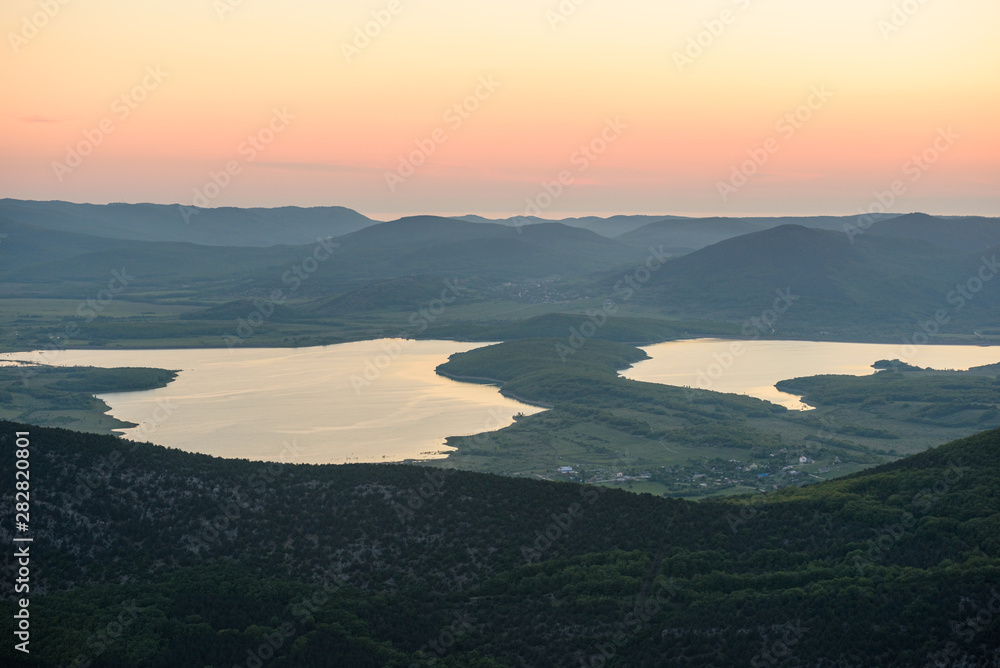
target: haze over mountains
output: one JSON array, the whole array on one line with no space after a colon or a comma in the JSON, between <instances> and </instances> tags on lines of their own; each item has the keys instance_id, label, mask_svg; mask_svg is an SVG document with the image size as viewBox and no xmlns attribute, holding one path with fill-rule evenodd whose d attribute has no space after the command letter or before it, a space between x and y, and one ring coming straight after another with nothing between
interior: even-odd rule
<instances>
[{"instance_id":1,"label":"haze over mountains","mask_svg":"<svg viewBox=\"0 0 1000 668\"><path fill-rule=\"evenodd\" d=\"M967 217L943 218L920 213L915 213L877 221L868 229L869 233L875 235L923 240L943 247L969 251L975 251L1000 245L1000 219L981 217Z\"/></svg>"},{"instance_id":2,"label":"haze over mountains","mask_svg":"<svg viewBox=\"0 0 1000 668\"><path fill-rule=\"evenodd\" d=\"M627 380L617 373L647 354L626 344L709 337L899 342L923 331L931 342L998 342L1000 220L927 216L703 219L621 217L604 227L599 219L523 224L420 215L381 223L342 209L205 210L185 224L176 207L56 205L57 210L0 202L0 339L7 350L56 350L73 347L205 347L312 346L388 337L504 341L451 359L437 370L447 377L496 381L504 394L550 408L485 436L448 439L457 452L437 469L427 465L286 466L213 458L147 445L121 449L117 438L30 426L38 478L70 490L95 458L117 458L111 473L85 497L56 499L65 523L54 528L88 553L54 552L32 619L89 619L106 629L120 600L138 600L150 620L123 631L130 640L107 652L107 665L232 665L283 619L316 581L344 583L297 640L274 652L274 665L390 665L424 665L426 641L461 613L480 626L451 655L453 666L578 665L598 640L611 644L618 630L606 620L624 618L654 586L677 588L649 626L617 649L617 665L740 665L790 617L821 630L833 611L843 625L795 639L801 661L839 656L845 665L884 665L884 647L908 647L904 666L952 646L938 608L957 618L967 600L987 605L981 582L997 574L995 479L1000 432L990 432L814 487L797 488L832 472L824 465L866 467L917 450L912 434L995 428L998 422L996 370L944 375L918 369L856 379L831 376L796 379L818 408L801 414L751 397ZM0 399L21 421L110 429L64 408L98 402L86 375L45 385L10 369ZM963 469L886 551L868 547L950 471L955 459ZM46 665L65 665L80 649L72 630L45 638ZM604 489L594 472L613 471L656 487L651 495ZM190 542L222 507L238 509L216 539ZM697 503L656 496L727 493L731 489L762 495ZM534 479L580 461L580 486ZM984 643L950 654L969 666L999 654ZM137 370L162 380L172 371L116 369L97 380L138 381ZM575 525L543 549L537 538L569 517ZM0 442L29 427L5 422ZM792 470L808 450L815 469ZM885 606L857 613L862 598ZM429 480L436 488L431 496L413 496ZM518 477L473 474L464 467ZM930 629L915 641L912 627Z\"/></svg>"},{"instance_id":3,"label":"haze over mountains","mask_svg":"<svg viewBox=\"0 0 1000 668\"><path fill-rule=\"evenodd\" d=\"M0 203L0 217L46 229L118 239L142 241L168 241L220 246L269 246L281 244L304 244L312 241L318 236L337 236L361 229L376 222L352 210L343 207L219 208L199 208L176 205L141 204L113 204L103 205L81 204L56 201L42 202L2 199Z\"/></svg>"},{"instance_id":4,"label":"haze over mountains","mask_svg":"<svg viewBox=\"0 0 1000 668\"><path fill-rule=\"evenodd\" d=\"M656 221L619 236L619 240L636 246L661 245L677 254L684 254L735 237L784 225L799 225L813 229L840 230L857 223L857 216L834 217L830 216L811 217L779 217L729 218L717 217ZM886 215L875 215L875 220L893 217Z\"/></svg>"},{"instance_id":5,"label":"haze over mountains","mask_svg":"<svg viewBox=\"0 0 1000 668\"><path fill-rule=\"evenodd\" d=\"M647 215L617 215L607 217L589 216L564 218L557 221L570 226L587 229L603 236L612 238L639 228L651 223L663 220L686 220L686 217L666 215L661 216ZM540 223L553 222L553 220L535 216L519 216L496 219L492 219L476 215L455 216L456 219L472 222L501 224L516 227Z\"/></svg>"},{"instance_id":6,"label":"haze over mountains","mask_svg":"<svg viewBox=\"0 0 1000 668\"><path fill-rule=\"evenodd\" d=\"M67 233L134 241L171 241L217 246L253 246L300 245L312 243L318 237L339 237L382 223L346 207L202 208L173 205L119 203L104 205L0 199L0 219ZM859 216L715 217L696 218L670 215L618 215L606 217L589 216L553 219L531 216L491 219L476 215L463 215L450 220L523 229L542 224L556 223L582 229L632 245L662 244L679 252L689 252L726 239L791 223L817 229L840 230L859 223ZM940 245L968 250L1000 244L1000 219L980 217L943 217L915 214L871 214L860 227L871 234L922 239ZM426 222L439 216L411 216L394 221ZM404 225L384 229L402 233Z\"/></svg>"},{"instance_id":7,"label":"haze over mountains","mask_svg":"<svg viewBox=\"0 0 1000 668\"><path fill-rule=\"evenodd\" d=\"M893 322L932 317L939 308L981 315L1000 304L998 290L983 290L970 299L957 294L955 287L977 277L985 254L994 257L999 249L978 248L973 252L941 247L922 240L863 234L851 240L840 231L810 229L797 225L786 225L726 240L671 261L652 275L647 288L639 292L638 299L672 312L699 317L727 318L746 311L748 304L757 304L759 312L770 308L777 290L789 290L794 296L782 318L787 322L823 322L832 327L844 322Z\"/></svg>"},{"instance_id":8,"label":"haze over mountains","mask_svg":"<svg viewBox=\"0 0 1000 668\"><path fill-rule=\"evenodd\" d=\"M125 268L135 277L128 299L157 301L161 295L214 301L205 318L229 313L224 304L295 284L297 299L313 301L284 316L316 317L382 309L405 310L435 297L444 279L463 281L481 295L507 293L527 303L563 304L562 311L573 312L604 298L626 302L643 317L692 318L738 323L767 309L780 289L796 296L781 323L793 333L859 325L911 323L946 308L957 332L972 333L990 325L989 314L1000 302L994 289L957 297L954 290L976 276L1000 247L1000 219L942 218L923 214L859 217L656 219L639 215L608 218L609 227L636 227L613 238L595 232L602 219L580 218L520 225L432 216L416 216L380 223L344 208L223 209L201 210L186 223L175 205L85 205L2 200L0 206L3 262L0 278L9 294L87 297L114 270ZM634 289L624 290L620 280L647 262L652 248L666 262ZM310 272L291 278L288 271L312 256Z\"/></svg>"}]
</instances>

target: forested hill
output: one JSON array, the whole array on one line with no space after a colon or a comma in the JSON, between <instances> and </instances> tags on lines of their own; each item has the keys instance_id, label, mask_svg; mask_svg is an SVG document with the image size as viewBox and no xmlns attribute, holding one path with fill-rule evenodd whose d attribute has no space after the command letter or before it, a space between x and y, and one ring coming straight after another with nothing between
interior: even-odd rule
<instances>
[{"instance_id":1,"label":"forested hill","mask_svg":"<svg viewBox=\"0 0 1000 668\"><path fill-rule=\"evenodd\" d=\"M397 465L306 466L223 460L110 437L0 422L4 539L11 544L15 431L30 431L32 655L13 657L12 642L0 649L2 665L229 666L432 666L821 666L997 665L1000 655L1000 430L987 432L846 478L748 499L696 503L584 486ZM11 639L13 602L0 603L3 633ZM11 582L16 562L7 550L4 579Z\"/></svg>"}]
</instances>

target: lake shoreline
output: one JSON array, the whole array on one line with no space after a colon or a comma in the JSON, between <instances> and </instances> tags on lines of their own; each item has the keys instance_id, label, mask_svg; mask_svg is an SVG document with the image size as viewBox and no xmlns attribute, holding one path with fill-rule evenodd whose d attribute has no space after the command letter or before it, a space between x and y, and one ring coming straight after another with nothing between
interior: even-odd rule
<instances>
[{"instance_id":1,"label":"lake shoreline","mask_svg":"<svg viewBox=\"0 0 1000 668\"><path fill-rule=\"evenodd\" d=\"M310 343L306 345L270 344L265 343L244 347L236 347L223 344L210 344L200 345L196 342L189 342L151 346L147 345L126 345L98 346L86 345L51 348L32 346L0 348L0 354L30 352L47 349L53 353L68 351L105 351L114 350L131 351L154 350L245 350L306 349L353 343L371 342L383 340L430 341L445 341L463 344L480 343L486 345L498 343L497 338L451 338L437 334L432 337L378 337L348 338L326 343ZM658 339L636 342L621 341L617 342L636 347L643 347L675 342L710 339L714 340L740 342L769 341L789 341L811 343L849 343L879 345L905 345L898 337L847 338L783 335L779 338L716 336L678 339ZM962 335L958 340L928 341L920 346L956 346L983 347L1000 346L1000 338L975 338L970 335Z\"/></svg>"},{"instance_id":2,"label":"lake shoreline","mask_svg":"<svg viewBox=\"0 0 1000 668\"><path fill-rule=\"evenodd\" d=\"M67 350L55 355L42 350L4 353L1 357L49 364L20 366L28 374L34 369L124 368L142 366L145 370L180 369L184 371L164 387L135 391L109 384L93 391L88 387L79 389L99 401L105 421L114 418L118 437L151 441L164 446L229 458L278 459L302 463L393 462L426 455L420 453L442 450L454 434L473 434L509 426L517 414L532 414L543 409L502 394L497 388L459 383L434 372L449 356L487 345L439 340L423 341L404 346L397 341L383 339L328 346L241 349L230 351L202 348L129 350L115 349ZM43 426L57 417L58 406L48 406L36 419ZM8 373L15 381L21 372L13 368Z\"/></svg>"},{"instance_id":3,"label":"lake shoreline","mask_svg":"<svg viewBox=\"0 0 1000 668\"><path fill-rule=\"evenodd\" d=\"M459 382L497 386L502 395L522 403L533 406L546 409L553 409L554 405L531 401L515 394L502 389L504 381L487 377L467 376L462 376L441 371L442 370L434 370L438 375Z\"/></svg>"}]
</instances>

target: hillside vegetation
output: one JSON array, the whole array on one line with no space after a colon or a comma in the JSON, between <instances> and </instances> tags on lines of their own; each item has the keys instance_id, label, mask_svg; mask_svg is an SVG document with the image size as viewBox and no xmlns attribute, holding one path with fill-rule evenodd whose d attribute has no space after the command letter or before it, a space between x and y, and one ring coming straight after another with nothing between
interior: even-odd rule
<instances>
[{"instance_id":1,"label":"hillside vegetation","mask_svg":"<svg viewBox=\"0 0 1000 668\"><path fill-rule=\"evenodd\" d=\"M101 436L0 422L0 447L11 450L14 431L30 431L32 496L31 657L19 665L208 666L256 665L253 657L275 666L536 666L783 665L839 666L994 665L1000 658L1000 498L994 481L1000 472L1000 431L987 432L837 481L743 499L694 503L585 486L398 465L295 466L219 459ZM11 637L13 603L0 602L0 627ZM2 458L0 476L13 480L13 458ZM0 655L10 662L13 650L7 642Z\"/></svg>"},{"instance_id":2,"label":"hillside vegetation","mask_svg":"<svg viewBox=\"0 0 1000 668\"><path fill-rule=\"evenodd\" d=\"M933 371L906 372L909 395L886 394L895 370L860 378L835 376L789 381L789 392L804 388L810 400L817 382L847 386L851 401L823 403L815 411L799 412L746 396L635 381L619 376L617 372L647 356L633 346L595 338L573 342L570 338L514 340L453 355L437 372L459 381L496 383L502 394L551 409L518 419L511 427L474 436L449 438L448 445L458 448L444 459L425 464L507 474L566 478L624 486L632 490L684 496L719 494L803 484L855 471L958 437L1000 425L1000 416L989 400L999 401L996 369L949 373L929 388L923 379L939 377ZM573 474L555 474L558 467L573 467Z\"/></svg>"}]
</instances>

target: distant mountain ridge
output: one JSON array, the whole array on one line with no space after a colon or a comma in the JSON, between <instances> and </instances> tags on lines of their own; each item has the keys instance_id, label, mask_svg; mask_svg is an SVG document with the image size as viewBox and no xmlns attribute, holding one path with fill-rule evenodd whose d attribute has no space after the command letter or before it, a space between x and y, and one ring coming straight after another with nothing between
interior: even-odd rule
<instances>
[{"instance_id":1,"label":"distant mountain ridge","mask_svg":"<svg viewBox=\"0 0 1000 668\"><path fill-rule=\"evenodd\" d=\"M522 281L582 276L600 270L641 261L647 253L584 229L553 223L514 228L496 224L481 224L431 216L422 216L369 225L363 229L327 240L319 253L315 237L305 244L261 246L215 246L181 242L123 240L73 233L52 234L50 229L0 218L0 233L8 234L0 251L12 257L0 266L0 278L17 284L70 283L80 282L82 291L91 290L83 283L102 279L113 269L134 268L138 280L132 287L211 281L265 288L302 284L309 293L336 294L344 284L432 274L464 278L481 277L502 281ZM308 280L288 275L292 268L317 253L325 259L308 272Z\"/></svg>"},{"instance_id":2,"label":"distant mountain ridge","mask_svg":"<svg viewBox=\"0 0 1000 668\"><path fill-rule=\"evenodd\" d=\"M618 241L637 246L662 245L676 254L691 252L731 238L784 225L794 224L813 229L840 230L846 225L857 225L859 216L816 216L812 217L748 217L744 218L720 217L681 219L666 219L653 222L616 237ZM893 217L897 214L873 215L879 221Z\"/></svg>"},{"instance_id":3,"label":"distant mountain ridge","mask_svg":"<svg viewBox=\"0 0 1000 668\"><path fill-rule=\"evenodd\" d=\"M176 205L116 203L101 205L64 202L0 199L0 218L49 230L131 241L165 241L217 246L250 246L301 245L313 242L318 237L340 237L381 223L349 208L338 206L314 207L239 208L233 207L203 208ZM797 224L816 229L840 230L859 223L859 216L693 217L670 215L636 215L588 216L548 219L536 216L519 216L495 219L472 214L447 218L421 215L404 217L391 222L400 224L398 230L418 221L432 219L470 222L486 226L523 229L540 225L560 224L589 231L634 246L662 245L676 254L691 252L729 238L786 224ZM966 250L1000 245L1000 218L967 217L937 217L924 214L876 214L867 218L861 230L874 234L922 239L943 246Z\"/></svg>"},{"instance_id":4,"label":"distant mountain ridge","mask_svg":"<svg viewBox=\"0 0 1000 668\"><path fill-rule=\"evenodd\" d=\"M588 230L552 222L515 228L494 223L471 223L466 221L432 216L416 216L378 224L337 239L340 253L365 266L368 273L381 272L381 277L438 273L445 271L510 279L546 277L587 274L598 268L605 268L639 260L635 249Z\"/></svg>"},{"instance_id":5,"label":"distant mountain ridge","mask_svg":"<svg viewBox=\"0 0 1000 668\"><path fill-rule=\"evenodd\" d=\"M1000 245L1000 218L972 217L940 217L919 213L913 213L893 218L877 221L867 229L867 233L882 236L917 239L948 248L971 251L994 247Z\"/></svg>"},{"instance_id":6,"label":"distant mountain ridge","mask_svg":"<svg viewBox=\"0 0 1000 668\"><path fill-rule=\"evenodd\" d=\"M246 306L240 301L283 289L300 303L317 301L298 316L340 317L351 312L406 311L434 299L442 280L465 281L474 287L467 300L505 300L550 311L577 311L612 301L628 304L629 316L739 324L768 310L780 289L797 297L768 335L824 336L837 331L878 339L916 331L919 324L944 309L948 332L981 338L998 333L996 315L1000 299L985 261L1000 253L1000 221L984 218L943 218L919 214L884 217L850 235L843 228L860 223L857 217L814 217L802 219L807 225L774 223L798 218L662 219L614 238L561 222L539 222L524 226L432 216L413 216L387 222L355 219L350 233L329 235L328 209L218 210L217 238L235 234L246 220L254 244L225 246L114 237L131 218L119 213L143 210L147 205L93 206L1 200L0 205L0 280L6 293L27 297L91 298L116 270L136 276L128 290L129 299L181 299L224 306L203 316L214 319ZM162 215L171 214L170 225L188 228L175 207L148 205L152 214L128 234L157 236ZM655 268L645 264L652 248L670 259ZM300 222L285 227L283 213ZM637 273L644 265L651 270L646 279ZM966 286L977 294L961 296Z\"/></svg>"},{"instance_id":7,"label":"distant mountain ridge","mask_svg":"<svg viewBox=\"0 0 1000 668\"><path fill-rule=\"evenodd\" d=\"M606 217L593 216L571 217L559 219L548 219L536 216L518 216L496 219L492 219L477 215L470 214L453 218L470 222L499 224L516 227L557 222L570 226L586 229L606 237L613 238L651 223L663 220L686 220L683 216L661 215L614 215Z\"/></svg>"},{"instance_id":8,"label":"distant mountain ridge","mask_svg":"<svg viewBox=\"0 0 1000 668\"><path fill-rule=\"evenodd\" d=\"M182 242L214 246L262 246L308 244L318 237L340 236L378 223L357 212L344 207L216 208L201 208L173 205L119 203L103 205L81 204L58 201L43 202L3 199L0 203L0 217L41 228L62 232L133 241Z\"/></svg>"}]
</instances>

